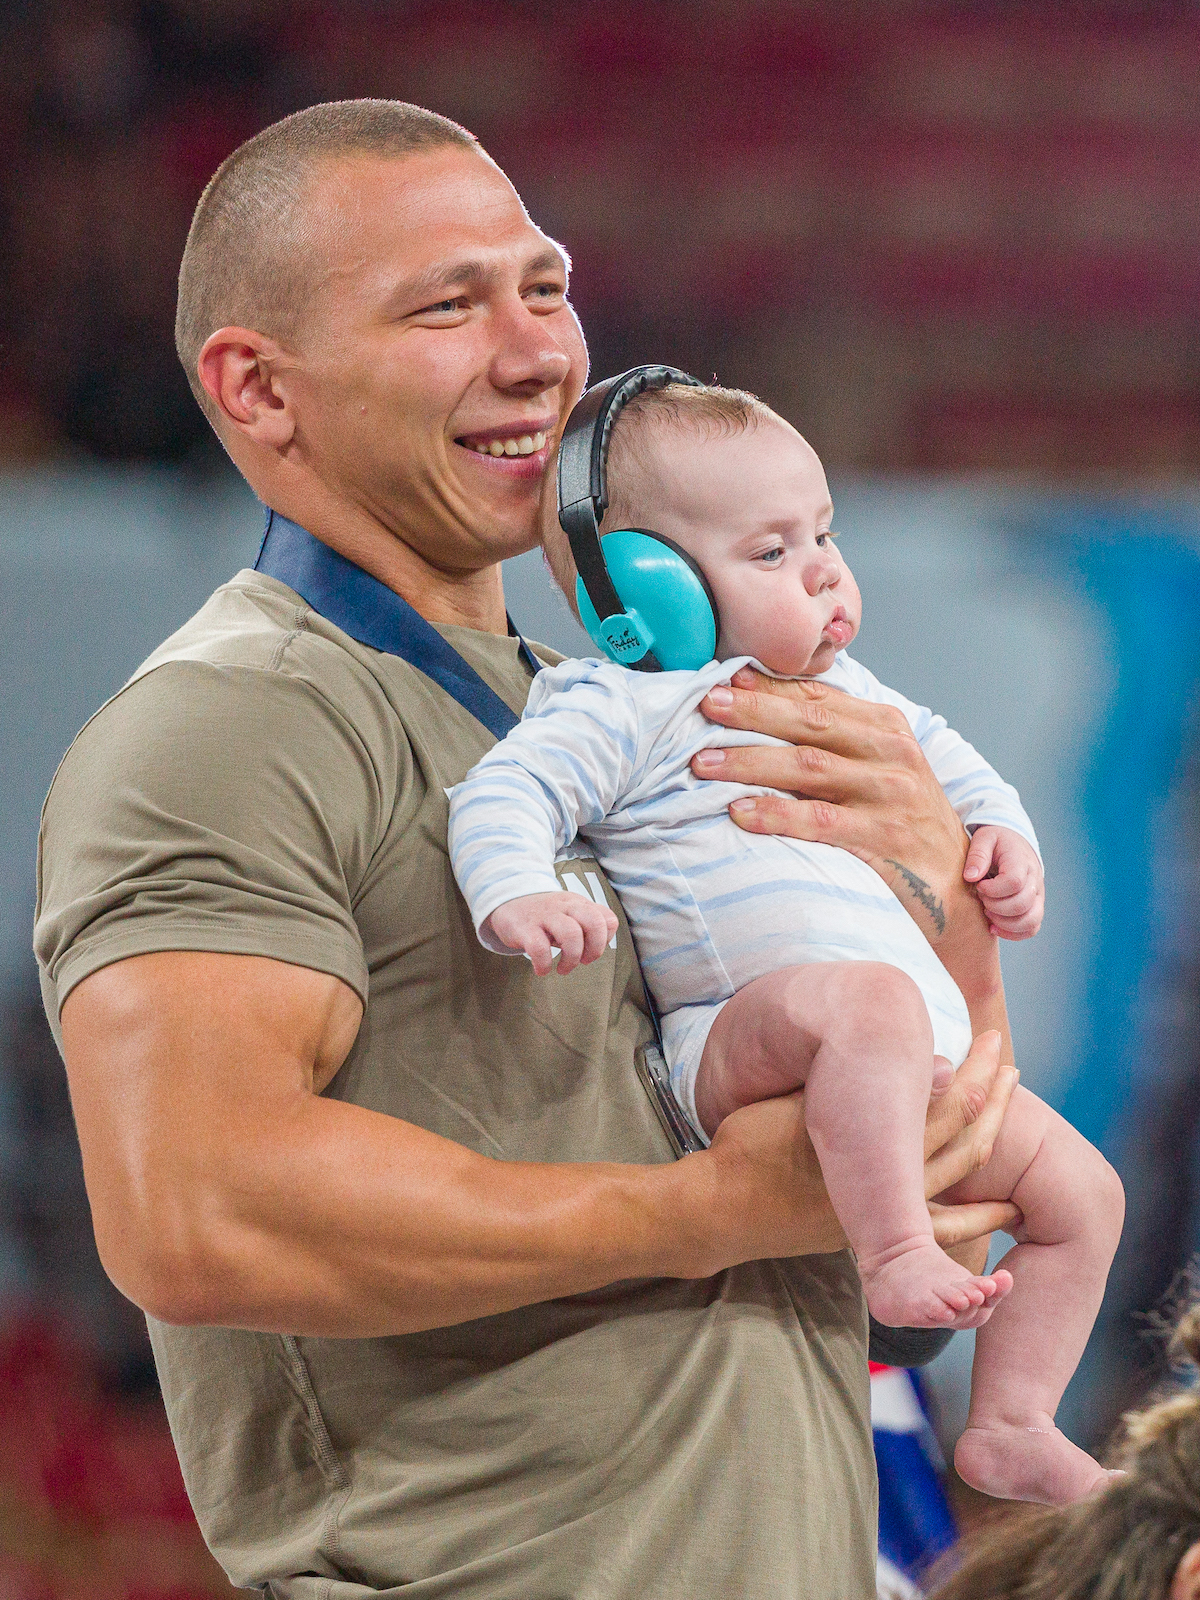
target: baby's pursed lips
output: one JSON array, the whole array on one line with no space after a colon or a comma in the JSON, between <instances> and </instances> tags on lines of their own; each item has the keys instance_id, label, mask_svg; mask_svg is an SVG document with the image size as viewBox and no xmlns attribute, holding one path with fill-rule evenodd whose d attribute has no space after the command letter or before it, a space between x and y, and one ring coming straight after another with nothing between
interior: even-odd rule
<instances>
[{"instance_id":1,"label":"baby's pursed lips","mask_svg":"<svg viewBox=\"0 0 1200 1600\"><path fill-rule=\"evenodd\" d=\"M840 646L847 644L853 636L853 627L849 620L844 607L838 606L834 611L824 631L831 641Z\"/></svg>"}]
</instances>

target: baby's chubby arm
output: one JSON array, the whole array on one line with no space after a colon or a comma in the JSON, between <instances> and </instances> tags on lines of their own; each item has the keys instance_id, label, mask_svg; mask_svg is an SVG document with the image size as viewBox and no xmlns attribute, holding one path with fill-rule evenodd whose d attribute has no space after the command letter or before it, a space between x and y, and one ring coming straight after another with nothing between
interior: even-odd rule
<instances>
[{"instance_id":1,"label":"baby's chubby arm","mask_svg":"<svg viewBox=\"0 0 1200 1600\"><path fill-rule=\"evenodd\" d=\"M583 828L604 818L638 765L640 734L637 710L618 669L579 660L544 670L535 680L521 724L480 761L450 795L449 846L452 865L482 943L497 952L526 949L526 934L538 948L539 971L548 971L550 943L575 953L558 970L571 971L590 947L576 914L565 945L542 924L540 934L521 919L522 932L509 938L492 914L516 901L577 901L583 898L562 892L553 868L557 854ZM616 930L609 928L600 949Z\"/></svg>"},{"instance_id":2,"label":"baby's chubby arm","mask_svg":"<svg viewBox=\"0 0 1200 1600\"><path fill-rule=\"evenodd\" d=\"M480 926L480 938L491 947L497 942L511 949L522 951L531 959L535 973L541 977L552 971L554 947L560 951L556 972L562 977L600 957L618 927L615 913L576 893L561 891L521 896L497 907Z\"/></svg>"}]
</instances>

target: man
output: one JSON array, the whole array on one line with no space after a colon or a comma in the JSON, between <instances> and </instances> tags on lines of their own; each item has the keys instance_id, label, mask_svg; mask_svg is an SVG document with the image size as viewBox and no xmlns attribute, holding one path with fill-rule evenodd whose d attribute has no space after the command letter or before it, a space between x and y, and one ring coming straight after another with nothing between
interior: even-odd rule
<instances>
[{"instance_id":1,"label":"man","mask_svg":"<svg viewBox=\"0 0 1200 1600\"><path fill-rule=\"evenodd\" d=\"M88 724L61 767L43 817L36 940L49 1012L65 1051L100 1253L115 1282L146 1311L184 1474L203 1530L233 1580L289 1597L466 1596L868 1595L873 1589L874 1498L861 1294L805 1142L801 1100L738 1112L704 1153L675 1162L633 1064L651 1033L627 928L606 958L554 986L479 947L445 860L446 792L494 740L447 683L470 682L519 712L531 672L507 626L498 563L537 543L538 502L557 436L584 382L587 361L559 250L532 225L507 180L461 128L410 106L355 102L312 108L258 135L225 163L200 201L181 270L177 341L195 391L233 460L274 515L262 571L238 574ZM993 948L961 875L966 839L910 739L874 708L750 691L713 715L813 741L809 750L737 752L738 775L823 797L763 804L756 824L847 841L874 863L899 860L943 906L946 956L984 1015L1001 1003ZM989 1041L931 1116L929 1190L937 1194L985 1157L1012 1083ZM372 632L380 617L412 627L462 669L421 671ZM1012 1208L972 1206L938 1214L944 1243L977 1240ZM308 573L341 573L323 601L269 573L278 536Z\"/></svg>"}]
</instances>

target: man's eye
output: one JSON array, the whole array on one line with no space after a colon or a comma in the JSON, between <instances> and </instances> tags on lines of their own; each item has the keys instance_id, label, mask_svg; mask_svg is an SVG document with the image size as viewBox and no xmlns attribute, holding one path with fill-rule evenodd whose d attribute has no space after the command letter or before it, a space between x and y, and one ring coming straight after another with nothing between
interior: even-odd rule
<instances>
[{"instance_id":1,"label":"man's eye","mask_svg":"<svg viewBox=\"0 0 1200 1600\"><path fill-rule=\"evenodd\" d=\"M565 293L564 287L554 283L537 284L529 293L532 297L545 300L561 298Z\"/></svg>"},{"instance_id":2,"label":"man's eye","mask_svg":"<svg viewBox=\"0 0 1200 1600\"><path fill-rule=\"evenodd\" d=\"M441 313L451 313L459 309L460 302L456 299L447 299L436 303L426 308L426 312Z\"/></svg>"}]
</instances>

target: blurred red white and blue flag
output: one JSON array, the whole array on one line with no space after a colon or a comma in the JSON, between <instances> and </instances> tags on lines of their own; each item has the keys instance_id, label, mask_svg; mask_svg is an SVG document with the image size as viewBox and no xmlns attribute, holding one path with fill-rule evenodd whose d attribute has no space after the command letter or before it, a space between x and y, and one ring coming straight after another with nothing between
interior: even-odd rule
<instances>
[{"instance_id":1,"label":"blurred red white and blue flag","mask_svg":"<svg viewBox=\"0 0 1200 1600\"><path fill-rule=\"evenodd\" d=\"M943 1459L927 1415L917 1376L910 1371L871 1363L871 1415L879 1482L879 1549L877 1587L881 1600L913 1600L921 1594L918 1585L922 1572L954 1543L957 1529L942 1485Z\"/></svg>"}]
</instances>

